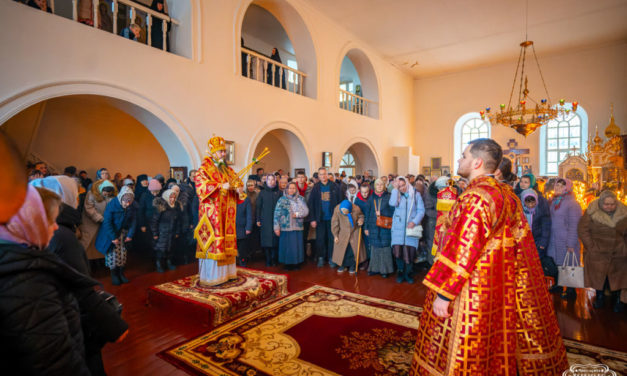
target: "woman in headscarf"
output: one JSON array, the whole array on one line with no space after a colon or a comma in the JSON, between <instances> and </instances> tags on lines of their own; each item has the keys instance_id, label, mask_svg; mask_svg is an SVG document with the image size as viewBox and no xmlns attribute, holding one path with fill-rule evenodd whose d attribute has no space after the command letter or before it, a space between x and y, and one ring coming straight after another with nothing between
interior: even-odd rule
<instances>
[{"instance_id":1,"label":"woman in headscarf","mask_svg":"<svg viewBox=\"0 0 627 376\"><path fill-rule=\"evenodd\" d=\"M389 199L390 195L385 188L385 184L382 179L377 179L374 184L375 189L369 200L368 208L369 212L366 216L365 233L368 237L371 248L370 261L367 274L372 275L379 273L385 278L394 271L394 266L391 248L391 229L377 225L377 220L380 216L391 218L394 214L394 208L389 205Z\"/></svg>"},{"instance_id":2,"label":"woman in headscarf","mask_svg":"<svg viewBox=\"0 0 627 376\"><path fill-rule=\"evenodd\" d=\"M281 87L286 90L285 70L282 67L268 63L266 70L267 84L273 84L277 87ZM277 48L275 46L272 51L270 59L275 61L282 64L282 61ZM272 73L274 69L274 74Z\"/></svg>"},{"instance_id":3,"label":"woman in headscarf","mask_svg":"<svg viewBox=\"0 0 627 376\"><path fill-rule=\"evenodd\" d=\"M393 223L391 228L393 254L396 259L397 269L397 282L401 283L404 281L411 283L415 282L411 276L412 263L416 256L420 237L407 236L407 229L411 229L420 225L425 213L422 197L416 193L412 185L403 176L399 176L393 183L394 188L391 193L389 203L394 209Z\"/></svg>"},{"instance_id":4,"label":"woman in headscarf","mask_svg":"<svg viewBox=\"0 0 627 376\"><path fill-rule=\"evenodd\" d=\"M278 238L274 232L274 212L278 201L282 194L279 190L276 183L276 177L272 174L267 174L263 190L258 194L256 205L256 216L257 225L260 229L260 234L261 246L264 251L266 259L266 266L272 266L276 265L278 256Z\"/></svg>"},{"instance_id":5,"label":"woman in headscarf","mask_svg":"<svg viewBox=\"0 0 627 376\"><path fill-rule=\"evenodd\" d=\"M103 223L98 233L96 241L96 249L105 256L105 264L111 271L112 285L118 285L124 283L128 283L128 279L124 276L124 268L126 264L127 253L126 244L133 239L136 227L136 207L132 205L134 198L134 194L130 188L125 186L121 190L116 199L111 200L107 205L104 214Z\"/></svg>"},{"instance_id":6,"label":"woman in headscarf","mask_svg":"<svg viewBox=\"0 0 627 376\"><path fill-rule=\"evenodd\" d=\"M104 258L102 254L96 250L94 242L99 229L104 218L104 214L107 204L116 196L118 192L114 185L108 179L104 178L93 183L85 199L80 228L81 237L80 239L81 243L86 250L87 256L89 260ZM105 169L103 175L109 177Z\"/></svg>"},{"instance_id":7,"label":"woman in headscarf","mask_svg":"<svg viewBox=\"0 0 627 376\"><path fill-rule=\"evenodd\" d=\"M181 212L177 206L177 195L174 190L168 189L163 193L161 197L156 197L153 202L155 209L152 219L151 226L154 241L153 246L155 251L156 265L156 270L160 273L164 272L163 266L165 260L165 264L169 270L176 270L173 260L173 247L175 240L181 232Z\"/></svg>"},{"instance_id":8,"label":"woman in headscarf","mask_svg":"<svg viewBox=\"0 0 627 376\"><path fill-rule=\"evenodd\" d=\"M26 198L21 208L6 224L0 225L0 298L0 329L2 333L2 350L4 359L10 359L12 372L16 374L48 374L91 375L86 360L80 310L76 297L81 289L94 287L99 283L87 277L69 266L53 253L44 251L57 228L56 219L62 199L50 190L28 186Z\"/></svg>"},{"instance_id":9,"label":"woman in headscarf","mask_svg":"<svg viewBox=\"0 0 627 376\"><path fill-rule=\"evenodd\" d=\"M47 189L55 193L61 197L62 201L59 214L56 220L58 226L46 250L55 254L67 264L86 276L90 276L88 261L83 247L76 237L76 233L81 217L77 209L78 189L78 182L66 176L60 175L31 181L30 185ZM86 287L75 291L82 317L81 323L83 328L87 365L92 375L106 375L101 352L106 342L114 342L128 330L128 326L115 309L105 301L104 297L95 291L93 287Z\"/></svg>"},{"instance_id":10,"label":"woman in headscarf","mask_svg":"<svg viewBox=\"0 0 627 376\"><path fill-rule=\"evenodd\" d=\"M333 250L332 261L339 266L337 272L342 273L348 268L350 274L354 274L356 270L356 252L358 255L360 264L366 261L366 254L364 242L361 238L361 226L363 226L365 217L360 208L347 200L343 200L340 204L335 207L331 221L331 231L334 237L334 246Z\"/></svg>"},{"instance_id":11,"label":"woman in headscarf","mask_svg":"<svg viewBox=\"0 0 627 376\"><path fill-rule=\"evenodd\" d=\"M562 265L566 256L567 252L573 252L576 258L580 260L579 247L579 241L577 233L577 229L578 223L582 215L581 207L572 194L573 184L569 179L558 179L555 184L554 189L554 196L550 204L551 226L551 234L547 252L548 256L552 257L556 265ZM576 294L575 289L570 287L562 292L562 299L572 299L576 298Z\"/></svg>"},{"instance_id":12,"label":"woman in headscarf","mask_svg":"<svg viewBox=\"0 0 627 376\"><path fill-rule=\"evenodd\" d=\"M309 212L308 208L304 199L299 193L297 183L293 181L289 183L282 197L278 200L274 214L274 232L279 238L278 262L285 264L285 270L290 270L297 269L300 264L304 262L304 241L302 233L303 229L303 221Z\"/></svg>"},{"instance_id":13,"label":"woman in headscarf","mask_svg":"<svg viewBox=\"0 0 627 376\"><path fill-rule=\"evenodd\" d=\"M152 17L151 38L152 46L159 49L163 49L163 45L164 41L163 36L163 20L156 17ZM150 8L154 11L162 14L167 16L165 7L164 0L153 0ZM166 35L167 51L170 51L169 34L171 28L171 24L168 20Z\"/></svg>"},{"instance_id":14,"label":"woman in headscarf","mask_svg":"<svg viewBox=\"0 0 627 376\"><path fill-rule=\"evenodd\" d=\"M348 181L346 193L345 195L347 200L348 200L352 203L355 203L355 200L359 191L359 187L357 183L354 179L352 179Z\"/></svg>"},{"instance_id":15,"label":"woman in headscarf","mask_svg":"<svg viewBox=\"0 0 627 376\"><path fill-rule=\"evenodd\" d=\"M525 216L531 229L538 253L541 260L547 255L547 249L550 237L551 227L551 219L548 211L541 210L539 206L539 194L534 190L529 188L522 191L520 195Z\"/></svg>"},{"instance_id":16,"label":"woman in headscarf","mask_svg":"<svg viewBox=\"0 0 627 376\"><path fill-rule=\"evenodd\" d=\"M594 304L594 308L602 308L604 303L605 288L609 289L613 295L615 312L622 312L627 298L627 250L625 235L627 235L627 206L618 200L612 191L603 190L597 200L591 202L578 224L578 233L585 248L584 257L585 286L593 287L596 291L596 300Z\"/></svg>"}]
</instances>

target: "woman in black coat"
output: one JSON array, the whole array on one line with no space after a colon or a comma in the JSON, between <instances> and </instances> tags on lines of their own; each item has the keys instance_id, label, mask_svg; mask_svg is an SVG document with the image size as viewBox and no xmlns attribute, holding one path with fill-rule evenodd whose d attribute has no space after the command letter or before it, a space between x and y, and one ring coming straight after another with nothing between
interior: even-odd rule
<instances>
[{"instance_id":1,"label":"woman in black coat","mask_svg":"<svg viewBox=\"0 0 627 376\"><path fill-rule=\"evenodd\" d=\"M56 220L61 202L60 196L46 189L29 186L24 203L17 214L10 218L8 223L0 226L0 353L5 365L13 370L12 374L27 375L90 375L86 360L79 304L76 297L82 290L96 286L97 282L71 268L55 254L44 251L57 227Z\"/></svg>"},{"instance_id":2,"label":"woman in black coat","mask_svg":"<svg viewBox=\"0 0 627 376\"><path fill-rule=\"evenodd\" d=\"M281 86L284 89L286 89L285 70L281 66L275 65L268 63L266 70L266 76L268 84L273 84L277 87ZM273 48L270 58L271 59L279 63L282 63L279 53L277 48ZM274 74L272 73L274 69Z\"/></svg>"},{"instance_id":3,"label":"woman in black coat","mask_svg":"<svg viewBox=\"0 0 627 376\"><path fill-rule=\"evenodd\" d=\"M175 270L176 268L173 262L173 253L172 251L175 239L178 238L181 231L181 220L182 212L176 201L177 195L173 190L169 189L164 192L162 196L154 199L154 203L155 211L152 219L152 223L151 227L154 241L153 248L155 251L157 272L161 273L164 271L163 266L164 258L168 269Z\"/></svg>"},{"instance_id":4,"label":"woman in black coat","mask_svg":"<svg viewBox=\"0 0 627 376\"><path fill-rule=\"evenodd\" d=\"M257 226L260 227L260 233L261 247L263 248L266 258L266 266L272 266L277 264L278 254L278 238L274 232L273 224L274 218L274 212L278 201L282 194L277 188L275 175L268 174L264 185L264 189L259 193L256 203L256 213L255 217L257 221Z\"/></svg>"},{"instance_id":5,"label":"woman in black coat","mask_svg":"<svg viewBox=\"0 0 627 376\"><path fill-rule=\"evenodd\" d=\"M152 17L151 36L151 40L152 46L159 49L163 49L163 45L164 41L163 36L163 20L156 17ZM164 0L153 0L151 7L152 10L162 14L167 15L165 9ZM167 21L166 42L167 51L171 51L169 40L169 32L171 27L171 23Z\"/></svg>"},{"instance_id":6,"label":"woman in black coat","mask_svg":"<svg viewBox=\"0 0 627 376\"><path fill-rule=\"evenodd\" d=\"M78 227L81 223L81 214L76 208L77 204L78 190L77 184L73 179L66 176L51 176L46 178L32 181L31 185L42 187L55 192L64 199L60 207L60 212L56 220L58 227L48 245L47 250L55 254L68 265L85 276L90 276L89 265L85 250L76 235ZM86 287L75 291L81 314L81 323L84 335L86 362L92 375L105 375L101 352L106 342L115 342L128 328L127 324L110 304L106 302L104 297L92 287Z\"/></svg>"}]
</instances>

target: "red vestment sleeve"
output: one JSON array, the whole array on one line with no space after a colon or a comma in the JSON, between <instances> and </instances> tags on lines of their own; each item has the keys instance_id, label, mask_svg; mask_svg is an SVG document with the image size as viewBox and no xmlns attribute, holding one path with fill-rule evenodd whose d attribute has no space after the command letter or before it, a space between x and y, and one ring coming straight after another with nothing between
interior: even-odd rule
<instances>
[{"instance_id":1,"label":"red vestment sleeve","mask_svg":"<svg viewBox=\"0 0 627 376\"><path fill-rule=\"evenodd\" d=\"M477 192L468 191L458 199L449 213L448 226L441 243L439 255L423 282L427 287L452 300L459 294L474 268L484 249L492 228L492 219L493 201Z\"/></svg>"},{"instance_id":2,"label":"red vestment sleeve","mask_svg":"<svg viewBox=\"0 0 627 376\"><path fill-rule=\"evenodd\" d=\"M196 178L196 185L200 203L206 203L207 199L213 196L219 192L222 183L215 180L210 177L205 169L201 168L197 173Z\"/></svg>"}]
</instances>

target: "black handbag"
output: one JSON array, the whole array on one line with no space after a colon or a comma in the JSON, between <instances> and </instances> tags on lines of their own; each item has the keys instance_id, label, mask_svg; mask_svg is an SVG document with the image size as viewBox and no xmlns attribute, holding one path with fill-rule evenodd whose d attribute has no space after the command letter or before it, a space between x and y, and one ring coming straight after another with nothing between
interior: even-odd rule
<instances>
[{"instance_id":1,"label":"black handbag","mask_svg":"<svg viewBox=\"0 0 627 376\"><path fill-rule=\"evenodd\" d=\"M116 296L110 293L103 290L97 290L97 292L105 301L108 304L120 315L121 315L123 308L123 306L116 297Z\"/></svg>"},{"instance_id":2,"label":"black handbag","mask_svg":"<svg viewBox=\"0 0 627 376\"><path fill-rule=\"evenodd\" d=\"M555 263L552 257L548 256L545 256L540 259L542 268L545 276L549 276L554 278L557 279L558 271L557 265Z\"/></svg>"}]
</instances>

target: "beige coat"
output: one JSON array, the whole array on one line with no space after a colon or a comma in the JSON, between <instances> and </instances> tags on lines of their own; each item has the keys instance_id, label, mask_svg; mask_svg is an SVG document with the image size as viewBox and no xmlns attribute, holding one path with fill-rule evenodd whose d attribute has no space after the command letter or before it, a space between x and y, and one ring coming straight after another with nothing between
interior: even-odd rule
<instances>
[{"instance_id":1,"label":"beige coat","mask_svg":"<svg viewBox=\"0 0 627 376\"><path fill-rule=\"evenodd\" d=\"M337 205L334 210L331 222L331 231L334 237L340 239L334 245L332 260L336 264L341 265L343 261L349 241L357 259L357 253L355 250L359 249L359 263L366 261L367 257L362 233L361 243L359 240L361 227L358 226L358 220L364 221L364 216L361 210L357 205L353 205L351 214L353 219L354 227L351 227L348 217L340 212L339 205Z\"/></svg>"},{"instance_id":2,"label":"beige coat","mask_svg":"<svg viewBox=\"0 0 627 376\"><path fill-rule=\"evenodd\" d=\"M96 250L94 244L95 238L103 220L103 216L106 206L111 199L117 196L117 190L114 191L114 195L110 198L104 198L98 189L104 180L98 180L92 184L91 190L87 193L84 204L84 209L82 215L82 223L80 227L81 236L80 241L86 251L88 259L97 259L105 257L101 253Z\"/></svg>"},{"instance_id":3,"label":"beige coat","mask_svg":"<svg viewBox=\"0 0 627 376\"><path fill-rule=\"evenodd\" d=\"M596 290L602 290L607 275L611 290L627 289L627 249L625 238L627 231L627 207L619 202L616 211L612 217L600 209L598 199L590 203L590 204L578 224L578 234L584 246L584 264L585 286L594 288Z\"/></svg>"}]
</instances>

